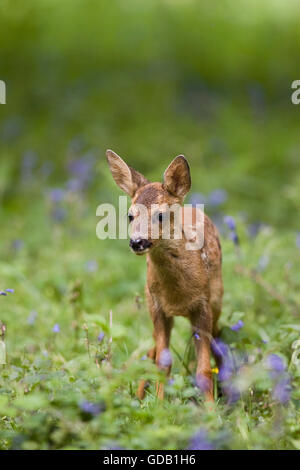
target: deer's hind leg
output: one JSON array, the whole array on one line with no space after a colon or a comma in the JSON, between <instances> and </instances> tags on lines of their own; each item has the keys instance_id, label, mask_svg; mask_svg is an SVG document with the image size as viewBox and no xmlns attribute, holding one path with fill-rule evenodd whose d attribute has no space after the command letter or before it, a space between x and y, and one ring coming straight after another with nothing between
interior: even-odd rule
<instances>
[{"instance_id":1,"label":"deer's hind leg","mask_svg":"<svg viewBox=\"0 0 300 470\"><path fill-rule=\"evenodd\" d=\"M222 309L223 287L221 273L218 274L215 279L211 280L211 286L210 305L212 313L213 322L212 331L212 337L213 335L212 342L214 339L219 337L220 332L218 324L218 321L221 314ZM212 352L217 366L219 369L221 365L220 355L215 354L215 348L212 348Z\"/></svg>"},{"instance_id":2,"label":"deer's hind leg","mask_svg":"<svg viewBox=\"0 0 300 470\"><path fill-rule=\"evenodd\" d=\"M212 313L210 303L198 309L200 310L189 315L192 326L194 340L196 352L197 367L196 372L196 384L204 394L207 401L213 401L213 387L212 374L210 362L210 348L212 336Z\"/></svg>"}]
</instances>

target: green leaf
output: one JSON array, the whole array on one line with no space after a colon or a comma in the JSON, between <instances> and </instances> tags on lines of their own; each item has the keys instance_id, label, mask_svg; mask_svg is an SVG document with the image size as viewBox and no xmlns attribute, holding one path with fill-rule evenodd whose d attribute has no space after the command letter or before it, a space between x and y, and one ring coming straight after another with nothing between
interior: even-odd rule
<instances>
[{"instance_id":1,"label":"green leaf","mask_svg":"<svg viewBox=\"0 0 300 470\"><path fill-rule=\"evenodd\" d=\"M46 407L48 403L48 401L45 396L39 393L32 393L18 398L14 401L14 405L19 408L30 411L37 410L37 409Z\"/></svg>"}]
</instances>

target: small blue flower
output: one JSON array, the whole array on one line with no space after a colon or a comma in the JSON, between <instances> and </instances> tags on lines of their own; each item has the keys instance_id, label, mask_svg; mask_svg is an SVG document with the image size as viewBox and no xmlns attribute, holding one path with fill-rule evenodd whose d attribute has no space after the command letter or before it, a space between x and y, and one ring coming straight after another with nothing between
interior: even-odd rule
<instances>
[{"instance_id":1,"label":"small blue flower","mask_svg":"<svg viewBox=\"0 0 300 470\"><path fill-rule=\"evenodd\" d=\"M17 251L18 251L23 248L24 242L22 240L18 239L14 240L13 240L12 244L12 248Z\"/></svg>"},{"instance_id":2,"label":"small blue flower","mask_svg":"<svg viewBox=\"0 0 300 470\"><path fill-rule=\"evenodd\" d=\"M164 349L161 353L159 359L159 365L162 367L170 367L172 363L172 357L170 352L169 349Z\"/></svg>"},{"instance_id":3,"label":"small blue flower","mask_svg":"<svg viewBox=\"0 0 300 470\"><path fill-rule=\"evenodd\" d=\"M211 347L215 355L219 357L219 358L226 357L229 353L229 348L221 339L217 338L215 339L213 339L211 343Z\"/></svg>"},{"instance_id":4,"label":"small blue flower","mask_svg":"<svg viewBox=\"0 0 300 470\"><path fill-rule=\"evenodd\" d=\"M10 293L14 293L14 289L8 288L10 289L6 289L6 292Z\"/></svg>"},{"instance_id":5,"label":"small blue flower","mask_svg":"<svg viewBox=\"0 0 300 470\"><path fill-rule=\"evenodd\" d=\"M200 340L201 339L198 333L196 332L195 331L194 336L197 340Z\"/></svg>"},{"instance_id":6,"label":"small blue flower","mask_svg":"<svg viewBox=\"0 0 300 470\"><path fill-rule=\"evenodd\" d=\"M58 222L62 222L66 219L67 215L67 212L65 208L61 207L55 206L53 210L52 211L51 215L53 219L54 220Z\"/></svg>"},{"instance_id":7,"label":"small blue flower","mask_svg":"<svg viewBox=\"0 0 300 470\"><path fill-rule=\"evenodd\" d=\"M248 226L248 233L251 238L255 238L258 234L263 226L264 225L260 222L254 222Z\"/></svg>"},{"instance_id":8,"label":"small blue flower","mask_svg":"<svg viewBox=\"0 0 300 470\"><path fill-rule=\"evenodd\" d=\"M229 234L230 239L232 240L234 244L238 246L239 244L239 239L237 233L233 231L232 230Z\"/></svg>"},{"instance_id":9,"label":"small blue flower","mask_svg":"<svg viewBox=\"0 0 300 470\"><path fill-rule=\"evenodd\" d=\"M221 366L220 365L219 373L218 377L221 382L226 382L231 378L235 371L235 366L233 361L231 357L229 355L228 357L224 359Z\"/></svg>"},{"instance_id":10,"label":"small blue flower","mask_svg":"<svg viewBox=\"0 0 300 470\"><path fill-rule=\"evenodd\" d=\"M60 329L59 324L56 323L53 328L52 331L55 333L59 333L60 331Z\"/></svg>"},{"instance_id":11,"label":"small blue flower","mask_svg":"<svg viewBox=\"0 0 300 470\"><path fill-rule=\"evenodd\" d=\"M33 176L33 172L35 168L38 157L35 151L31 150L29 150L24 153L22 160L21 172L23 181L29 181Z\"/></svg>"},{"instance_id":12,"label":"small blue flower","mask_svg":"<svg viewBox=\"0 0 300 470\"><path fill-rule=\"evenodd\" d=\"M207 433L205 429L199 429L201 430L197 431L191 439L188 448L188 450L213 450L214 448L213 444L210 442L207 436Z\"/></svg>"},{"instance_id":13,"label":"small blue flower","mask_svg":"<svg viewBox=\"0 0 300 470\"><path fill-rule=\"evenodd\" d=\"M104 332L100 332L100 334L99 334L97 339L99 343L100 342L101 343L105 335Z\"/></svg>"},{"instance_id":14,"label":"small blue flower","mask_svg":"<svg viewBox=\"0 0 300 470\"><path fill-rule=\"evenodd\" d=\"M70 181L69 188L72 191L79 191L85 189L91 182L94 176L94 168L95 158L93 152L87 152L83 157L76 159L72 160L69 165L69 171L72 176Z\"/></svg>"},{"instance_id":15,"label":"small blue flower","mask_svg":"<svg viewBox=\"0 0 300 470\"><path fill-rule=\"evenodd\" d=\"M169 379L168 384L168 385L172 386L175 382L175 380L173 379Z\"/></svg>"},{"instance_id":16,"label":"small blue flower","mask_svg":"<svg viewBox=\"0 0 300 470\"><path fill-rule=\"evenodd\" d=\"M65 193L65 192L63 189L59 188L54 188L50 193L50 198L51 202L56 203L57 203L63 200Z\"/></svg>"},{"instance_id":17,"label":"small blue flower","mask_svg":"<svg viewBox=\"0 0 300 470\"><path fill-rule=\"evenodd\" d=\"M141 358L142 362L143 361L147 360L147 355L143 355Z\"/></svg>"},{"instance_id":18,"label":"small blue flower","mask_svg":"<svg viewBox=\"0 0 300 470\"><path fill-rule=\"evenodd\" d=\"M241 394L239 390L234 384L230 383L227 382L226 385L223 386L224 393L226 394L227 398L227 403L231 405L232 404L239 400Z\"/></svg>"},{"instance_id":19,"label":"small blue flower","mask_svg":"<svg viewBox=\"0 0 300 470\"><path fill-rule=\"evenodd\" d=\"M285 371L286 368L284 363L282 359L276 354L270 354L267 358L267 365L268 369L270 369L274 376L280 374Z\"/></svg>"},{"instance_id":20,"label":"small blue flower","mask_svg":"<svg viewBox=\"0 0 300 470\"><path fill-rule=\"evenodd\" d=\"M231 231L235 231L236 229L236 224L234 218L230 216L225 216L224 218L224 222L228 227Z\"/></svg>"},{"instance_id":21,"label":"small blue flower","mask_svg":"<svg viewBox=\"0 0 300 470\"><path fill-rule=\"evenodd\" d=\"M103 404L99 403L100 404L90 402L88 401L84 401L80 403L79 406L82 412L88 415L90 415L94 417L99 415L104 409Z\"/></svg>"},{"instance_id":22,"label":"small blue flower","mask_svg":"<svg viewBox=\"0 0 300 470\"><path fill-rule=\"evenodd\" d=\"M0 295L5 296L7 296L7 293L3 291L0 291Z\"/></svg>"},{"instance_id":23,"label":"small blue flower","mask_svg":"<svg viewBox=\"0 0 300 470\"><path fill-rule=\"evenodd\" d=\"M218 206L226 202L227 198L227 193L225 190L221 189L217 189L213 191L210 194L208 199L209 205L214 206Z\"/></svg>"},{"instance_id":24,"label":"small blue flower","mask_svg":"<svg viewBox=\"0 0 300 470\"><path fill-rule=\"evenodd\" d=\"M86 262L85 266L85 270L88 272L93 273L91 272L96 272L98 269L98 264L96 260L90 260Z\"/></svg>"},{"instance_id":25,"label":"small blue flower","mask_svg":"<svg viewBox=\"0 0 300 470\"><path fill-rule=\"evenodd\" d=\"M290 378L288 374L284 373L282 376L275 385L272 392L272 395L275 400L282 404L286 404L290 399L291 391L291 383Z\"/></svg>"},{"instance_id":26,"label":"small blue flower","mask_svg":"<svg viewBox=\"0 0 300 470\"><path fill-rule=\"evenodd\" d=\"M201 193L192 193L189 199L189 203L193 205L191 206L195 206L194 207L198 204L205 204L207 203L207 199L205 195Z\"/></svg>"},{"instance_id":27,"label":"small blue flower","mask_svg":"<svg viewBox=\"0 0 300 470\"><path fill-rule=\"evenodd\" d=\"M239 331L244 325L244 322L242 320L238 320L238 322L230 327L231 329L231 330L235 331Z\"/></svg>"}]
</instances>

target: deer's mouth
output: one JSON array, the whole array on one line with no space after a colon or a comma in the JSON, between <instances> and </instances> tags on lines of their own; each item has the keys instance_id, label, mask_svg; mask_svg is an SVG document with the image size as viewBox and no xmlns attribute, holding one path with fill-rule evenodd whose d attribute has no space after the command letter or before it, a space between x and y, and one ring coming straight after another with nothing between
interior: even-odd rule
<instances>
[{"instance_id":1,"label":"deer's mouth","mask_svg":"<svg viewBox=\"0 0 300 470\"><path fill-rule=\"evenodd\" d=\"M150 247L152 246L152 242L146 239L131 239L129 244L131 249L135 254L140 255L144 254L149 251Z\"/></svg>"},{"instance_id":2,"label":"deer's mouth","mask_svg":"<svg viewBox=\"0 0 300 470\"><path fill-rule=\"evenodd\" d=\"M150 247L147 248L139 251L132 250L135 254L141 256L139 255L143 255L147 253L148 251L149 253Z\"/></svg>"}]
</instances>

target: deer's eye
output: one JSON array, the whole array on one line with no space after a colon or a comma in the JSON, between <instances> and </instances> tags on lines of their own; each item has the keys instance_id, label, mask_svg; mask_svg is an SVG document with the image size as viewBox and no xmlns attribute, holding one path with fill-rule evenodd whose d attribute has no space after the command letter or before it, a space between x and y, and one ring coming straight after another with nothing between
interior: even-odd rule
<instances>
[{"instance_id":1,"label":"deer's eye","mask_svg":"<svg viewBox=\"0 0 300 470\"><path fill-rule=\"evenodd\" d=\"M159 223L160 222L164 221L163 220L163 213L159 213L158 216Z\"/></svg>"},{"instance_id":2,"label":"deer's eye","mask_svg":"<svg viewBox=\"0 0 300 470\"><path fill-rule=\"evenodd\" d=\"M128 214L128 219L130 224L133 220L134 218L134 216L132 214Z\"/></svg>"}]
</instances>

